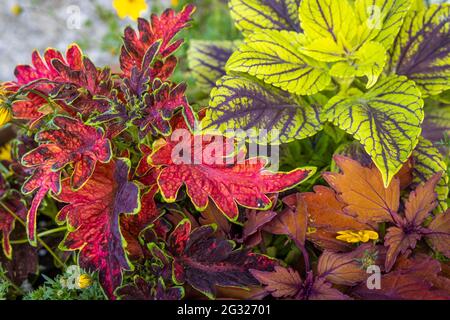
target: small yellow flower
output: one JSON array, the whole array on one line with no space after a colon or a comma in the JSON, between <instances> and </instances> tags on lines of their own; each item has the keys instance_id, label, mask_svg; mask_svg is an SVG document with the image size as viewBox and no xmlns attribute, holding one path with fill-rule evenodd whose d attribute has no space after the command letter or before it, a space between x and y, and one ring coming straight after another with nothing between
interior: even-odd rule
<instances>
[{"instance_id":1,"label":"small yellow flower","mask_svg":"<svg viewBox=\"0 0 450 320\"><path fill-rule=\"evenodd\" d=\"M23 7L18 4L14 4L11 8L11 12L13 15L18 16L23 12Z\"/></svg>"},{"instance_id":2,"label":"small yellow flower","mask_svg":"<svg viewBox=\"0 0 450 320\"><path fill-rule=\"evenodd\" d=\"M78 279L78 285L80 289L85 289L91 286L92 284L92 280L90 276L86 274L82 274Z\"/></svg>"},{"instance_id":3,"label":"small yellow flower","mask_svg":"<svg viewBox=\"0 0 450 320\"><path fill-rule=\"evenodd\" d=\"M7 123L11 120L11 112L7 106L5 102L7 100L7 96L8 92L5 88L5 87L0 84L0 127Z\"/></svg>"},{"instance_id":4,"label":"small yellow flower","mask_svg":"<svg viewBox=\"0 0 450 320\"><path fill-rule=\"evenodd\" d=\"M171 0L171 4L174 8L175 7L179 5L179 0Z\"/></svg>"},{"instance_id":5,"label":"small yellow flower","mask_svg":"<svg viewBox=\"0 0 450 320\"><path fill-rule=\"evenodd\" d=\"M5 161L3 160L11 161L11 146L10 144L6 144L5 146L0 147L0 161Z\"/></svg>"},{"instance_id":6,"label":"small yellow flower","mask_svg":"<svg viewBox=\"0 0 450 320\"><path fill-rule=\"evenodd\" d=\"M125 19L128 15L132 20L136 21L138 17L139 18L141 13L147 10L148 8L147 4L145 0L114 0L113 2L113 6L116 11L120 19Z\"/></svg>"},{"instance_id":7,"label":"small yellow flower","mask_svg":"<svg viewBox=\"0 0 450 320\"><path fill-rule=\"evenodd\" d=\"M344 230L346 231L339 231L337 236L336 239L350 243L357 243L362 242L366 243L370 240L378 240L379 236L377 232L370 230L353 231L349 230Z\"/></svg>"}]
</instances>

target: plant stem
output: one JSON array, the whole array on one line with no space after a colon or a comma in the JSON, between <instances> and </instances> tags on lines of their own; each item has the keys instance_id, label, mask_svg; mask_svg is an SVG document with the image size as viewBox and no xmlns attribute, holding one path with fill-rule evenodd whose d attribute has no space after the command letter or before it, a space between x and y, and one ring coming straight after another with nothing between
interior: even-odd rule
<instances>
[{"instance_id":1,"label":"plant stem","mask_svg":"<svg viewBox=\"0 0 450 320\"><path fill-rule=\"evenodd\" d=\"M299 242L298 240L294 239L294 241L295 245L299 248L302 253L305 265L306 270L307 272L310 271L311 267L310 266L309 255L304 245Z\"/></svg>"},{"instance_id":2,"label":"plant stem","mask_svg":"<svg viewBox=\"0 0 450 320\"><path fill-rule=\"evenodd\" d=\"M42 237L56 233L63 232L61 231L65 231L68 229L65 227L59 227L61 228L57 228L45 231L38 234L38 237ZM28 242L28 239L19 239L21 240L17 240L11 241L11 244L23 244Z\"/></svg>"},{"instance_id":3,"label":"plant stem","mask_svg":"<svg viewBox=\"0 0 450 320\"><path fill-rule=\"evenodd\" d=\"M50 253L57 263L59 263L65 270L66 266L65 263L61 260L51 248L37 235L37 241ZM6 210L18 221L26 228L27 228L26 223L18 216L7 206L1 201L0 200L0 205Z\"/></svg>"}]
</instances>

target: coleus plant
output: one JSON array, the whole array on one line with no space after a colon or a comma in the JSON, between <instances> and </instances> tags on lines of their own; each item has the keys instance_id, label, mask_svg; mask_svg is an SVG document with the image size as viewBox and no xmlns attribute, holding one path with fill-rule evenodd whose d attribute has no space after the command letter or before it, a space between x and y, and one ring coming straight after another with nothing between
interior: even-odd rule
<instances>
[{"instance_id":1,"label":"coleus plant","mask_svg":"<svg viewBox=\"0 0 450 320\"><path fill-rule=\"evenodd\" d=\"M198 87L213 91L210 107L194 109L186 98L187 86L172 80L178 62L175 51L184 43L176 35L188 26L195 8L189 4L179 12L172 10L137 21L137 30L126 27L118 72L96 67L77 45L70 45L65 55L53 49L32 54L32 65L16 67L16 80L1 85L2 107L10 113L17 136L12 142L11 157L0 162L0 227L3 249L0 262L19 286L31 273L37 273L37 248L44 248L54 257L56 267L69 271L72 263L95 275L108 299L170 300L187 298L364 299L450 299L450 288L446 266L449 257L450 231L447 164L439 148L436 128L450 127L438 113L445 109L448 80L448 31L448 5L429 7L403 0L371 1L296 1L231 0L231 13L245 40L225 43L193 42L188 55ZM333 161L323 173L306 163L273 173L265 157L250 157L240 136L228 136L227 129L279 130L280 136L267 136L266 142L278 144L311 137L323 129L332 131L326 121L337 125L357 139L356 143L347 137L341 141ZM367 267L379 266L381 288L369 291ZM423 137L419 137L424 113L424 101L430 102L425 111L428 115ZM325 6L328 14L318 15Z\"/></svg>"},{"instance_id":2,"label":"coleus plant","mask_svg":"<svg viewBox=\"0 0 450 320\"><path fill-rule=\"evenodd\" d=\"M448 132L448 120L439 116L446 112L435 105L450 87L449 44L450 6L446 3L429 6L422 1L400 0L353 1L315 0L229 0L231 15L245 39L242 43L194 43L191 48L193 74L199 81L212 87L210 106L202 122L203 129L208 132L242 129L250 132L250 141L264 130L275 133L268 138L273 143L285 143L313 136L331 124L343 130L359 142L381 172L386 188L418 146L422 124L425 138L442 140L444 131ZM427 179L438 171L425 173ZM441 185L446 185L446 177L442 177ZM431 112L424 123L425 112ZM434 167L439 166L434 160Z\"/></svg>"},{"instance_id":3,"label":"coleus plant","mask_svg":"<svg viewBox=\"0 0 450 320\"><path fill-rule=\"evenodd\" d=\"M46 50L43 58L34 51L31 65L16 67L16 80L6 84L13 121L20 125L11 160L6 165L15 173L6 175L2 187L1 229L5 256L11 258L13 254L9 239L17 219L26 226L29 243L34 246L41 244L38 223L44 211L59 225L65 225L66 233L59 246L61 251L76 252L77 264L86 271L96 271L106 297L116 298L115 290L123 285L123 275L127 270L133 276L134 263L146 258L173 262L174 278L157 277L158 272L151 273L152 279L134 280L133 284L140 287L147 282L150 289L146 294L158 297L167 291L173 297L183 297L181 284L188 284L212 298L217 286L246 286L259 284L247 269L272 270L275 260L242 248L233 250L234 244L225 240L219 242L213 237L214 225L206 225L196 229L186 222L171 231L178 223L165 218L163 204L178 201L181 187L186 184L186 192L197 211L205 210L211 198L222 214L231 220L237 220L239 213L238 205L263 210L272 204L267 194L280 192L293 187L309 177L313 169L297 169L290 172L272 172L265 169L265 159L246 160L242 164L224 165L180 163L173 161L172 152L177 143L172 137L174 129L183 129L193 137L207 138L193 131L198 117L185 97L186 86L170 81L178 60L174 54L183 41L173 39L189 22L195 7L187 5L180 13L169 9L160 16L152 15L151 20L138 19L138 32L130 27L126 28L120 58L120 72L112 73L109 68L97 68L78 46L71 44L65 56L53 49ZM194 277L200 272L211 272L208 285ZM210 245L211 255L200 256L199 246ZM163 243L158 254L148 246ZM59 209L58 213L44 210L44 204ZM147 241L141 235L145 230L154 237ZM229 266L227 270L220 266L219 257ZM193 270L190 261L197 259ZM162 199L157 206L156 198ZM63 258L55 257L64 264Z\"/></svg>"}]
</instances>

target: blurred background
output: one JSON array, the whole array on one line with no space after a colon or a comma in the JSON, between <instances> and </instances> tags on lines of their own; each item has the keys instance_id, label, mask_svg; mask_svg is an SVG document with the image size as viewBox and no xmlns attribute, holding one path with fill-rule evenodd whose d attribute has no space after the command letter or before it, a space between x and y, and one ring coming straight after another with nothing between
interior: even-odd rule
<instances>
[{"instance_id":1,"label":"blurred background","mask_svg":"<svg viewBox=\"0 0 450 320\"><path fill-rule=\"evenodd\" d=\"M194 17L193 27L182 34L188 42L192 39L227 40L235 39L239 34L234 28L230 18L225 0L196 0L192 1L178 0L0 0L0 62L0 81L14 80L13 72L16 64L29 64L32 51L36 49L42 52L49 46L64 51L68 45L74 42L78 43L84 51L98 66L109 65L113 67L118 65L118 54L120 50L122 32L126 25L136 25L135 18L136 12L140 17L149 18L151 12L160 13L166 8L171 7L180 10L187 2L194 3L197 7L197 12ZM185 58L188 46L184 46L178 54L182 58L175 80L189 80Z\"/></svg>"}]
</instances>

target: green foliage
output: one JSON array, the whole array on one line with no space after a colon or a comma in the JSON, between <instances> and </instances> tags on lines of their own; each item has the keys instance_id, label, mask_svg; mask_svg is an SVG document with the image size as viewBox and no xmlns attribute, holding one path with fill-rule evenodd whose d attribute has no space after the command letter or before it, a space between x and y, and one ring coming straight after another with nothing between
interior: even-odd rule
<instances>
[{"instance_id":1,"label":"green foliage","mask_svg":"<svg viewBox=\"0 0 450 320\"><path fill-rule=\"evenodd\" d=\"M389 185L392 179L411 155L418 142L424 117L424 106L423 95L432 94L434 99L450 85L447 43L449 4L431 5L406 0L359 0L355 1L311 0L296 1L230 0L231 13L236 25L243 33L244 41L232 55L224 68L228 74L218 81L211 94L210 106L202 123L206 131L218 130L224 132L229 129L277 130L280 134L274 143L284 143L312 136L321 130L324 122L328 121L351 135L362 144L382 174L385 186ZM309 98L319 92L324 96L325 103L311 113L314 102L298 103L305 95ZM300 20L292 13L298 10ZM270 23L265 20L266 16L271 16ZM278 104L272 101L277 97Z\"/></svg>"},{"instance_id":2,"label":"green foliage","mask_svg":"<svg viewBox=\"0 0 450 320\"><path fill-rule=\"evenodd\" d=\"M35 290L28 293L24 296L23 300L105 300L106 298L103 292L95 274L90 274L89 276L92 282L90 286L83 289L79 289L67 284L74 281L78 281L78 279L74 278L74 274L66 271L65 273L57 276L53 279L44 275L45 282ZM79 271L83 274L87 274L81 270Z\"/></svg>"}]
</instances>

